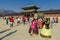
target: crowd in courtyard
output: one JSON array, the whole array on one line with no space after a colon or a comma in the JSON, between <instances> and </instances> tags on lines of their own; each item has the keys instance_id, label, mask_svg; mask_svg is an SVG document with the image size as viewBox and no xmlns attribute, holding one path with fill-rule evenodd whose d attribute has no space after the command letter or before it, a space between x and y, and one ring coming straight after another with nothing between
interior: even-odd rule
<instances>
[{"instance_id":1,"label":"crowd in courtyard","mask_svg":"<svg viewBox=\"0 0 60 40\"><path fill-rule=\"evenodd\" d=\"M6 24L8 25L10 21L10 27L13 27L14 26L14 22L16 22L13 20L17 20L17 25L21 24L22 22L25 26L26 22L31 23L31 26L30 24L28 32L31 36L38 35L39 33L39 29L41 29L41 33L40 33L41 36L50 37L52 36L51 32L51 28L52 28L54 23L58 23L59 22L58 17L54 18L55 17L49 18L47 16L47 18L43 16L42 17L40 16L36 16L36 15L33 17L28 17L25 15L22 17L16 17L16 18L12 16L6 18L6 17L2 19L6 20Z\"/></svg>"}]
</instances>

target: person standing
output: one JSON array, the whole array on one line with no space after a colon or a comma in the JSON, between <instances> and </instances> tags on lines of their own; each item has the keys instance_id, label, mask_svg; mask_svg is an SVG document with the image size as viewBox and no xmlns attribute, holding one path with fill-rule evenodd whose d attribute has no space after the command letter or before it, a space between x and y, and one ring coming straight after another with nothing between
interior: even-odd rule
<instances>
[{"instance_id":1,"label":"person standing","mask_svg":"<svg viewBox=\"0 0 60 40\"><path fill-rule=\"evenodd\" d=\"M30 17L29 20L30 24L32 22L33 18L34 17Z\"/></svg>"},{"instance_id":2,"label":"person standing","mask_svg":"<svg viewBox=\"0 0 60 40\"><path fill-rule=\"evenodd\" d=\"M46 20L42 29L40 33L41 36L44 37L51 38L52 34L51 29L49 27L49 18L46 18Z\"/></svg>"},{"instance_id":3,"label":"person standing","mask_svg":"<svg viewBox=\"0 0 60 40\"><path fill-rule=\"evenodd\" d=\"M29 17L27 17L28 23L29 21Z\"/></svg>"},{"instance_id":4,"label":"person standing","mask_svg":"<svg viewBox=\"0 0 60 40\"><path fill-rule=\"evenodd\" d=\"M54 22L54 21L53 17L51 17L50 20L50 26L52 29Z\"/></svg>"},{"instance_id":5,"label":"person standing","mask_svg":"<svg viewBox=\"0 0 60 40\"><path fill-rule=\"evenodd\" d=\"M41 28L42 30L43 25L41 17L39 20L38 18L38 24L39 28Z\"/></svg>"},{"instance_id":6,"label":"person standing","mask_svg":"<svg viewBox=\"0 0 60 40\"><path fill-rule=\"evenodd\" d=\"M47 18L42 18L42 28L44 26L46 19Z\"/></svg>"},{"instance_id":7,"label":"person standing","mask_svg":"<svg viewBox=\"0 0 60 40\"><path fill-rule=\"evenodd\" d=\"M10 27L13 27L14 19L12 16L9 18L10 22Z\"/></svg>"},{"instance_id":8,"label":"person standing","mask_svg":"<svg viewBox=\"0 0 60 40\"><path fill-rule=\"evenodd\" d=\"M58 21L60 24L60 17L58 17Z\"/></svg>"},{"instance_id":9,"label":"person standing","mask_svg":"<svg viewBox=\"0 0 60 40\"><path fill-rule=\"evenodd\" d=\"M20 24L20 18L16 19L18 20L17 23L18 24Z\"/></svg>"},{"instance_id":10,"label":"person standing","mask_svg":"<svg viewBox=\"0 0 60 40\"><path fill-rule=\"evenodd\" d=\"M6 18L7 17L3 17L4 21Z\"/></svg>"},{"instance_id":11,"label":"person standing","mask_svg":"<svg viewBox=\"0 0 60 40\"><path fill-rule=\"evenodd\" d=\"M29 29L29 32L31 35L38 34L38 30L37 25L38 20L37 19L33 19L32 23Z\"/></svg>"},{"instance_id":12,"label":"person standing","mask_svg":"<svg viewBox=\"0 0 60 40\"><path fill-rule=\"evenodd\" d=\"M24 25L26 21L26 17L24 15L22 19Z\"/></svg>"},{"instance_id":13,"label":"person standing","mask_svg":"<svg viewBox=\"0 0 60 40\"><path fill-rule=\"evenodd\" d=\"M56 23L58 23L58 17L56 17Z\"/></svg>"},{"instance_id":14,"label":"person standing","mask_svg":"<svg viewBox=\"0 0 60 40\"><path fill-rule=\"evenodd\" d=\"M46 23L45 21L46 29L49 29L49 25L50 23L48 18L46 18Z\"/></svg>"},{"instance_id":15,"label":"person standing","mask_svg":"<svg viewBox=\"0 0 60 40\"><path fill-rule=\"evenodd\" d=\"M8 25L9 18L6 18L6 24Z\"/></svg>"}]
</instances>

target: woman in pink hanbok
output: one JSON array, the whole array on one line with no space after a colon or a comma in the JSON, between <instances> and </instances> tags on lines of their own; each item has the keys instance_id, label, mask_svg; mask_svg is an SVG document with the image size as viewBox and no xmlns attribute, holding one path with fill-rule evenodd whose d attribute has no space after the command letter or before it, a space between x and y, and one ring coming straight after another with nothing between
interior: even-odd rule
<instances>
[{"instance_id":1,"label":"woman in pink hanbok","mask_svg":"<svg viewBox=\"0 0 60 40\"><path fill-rule=\"evenodd\" d=\"M38 20L36 19L35 18L32 22L31 26L30 27L29 32L31 35L36 34L38 34L38 30L37 26Z\"/></svg>"}]
</instances>

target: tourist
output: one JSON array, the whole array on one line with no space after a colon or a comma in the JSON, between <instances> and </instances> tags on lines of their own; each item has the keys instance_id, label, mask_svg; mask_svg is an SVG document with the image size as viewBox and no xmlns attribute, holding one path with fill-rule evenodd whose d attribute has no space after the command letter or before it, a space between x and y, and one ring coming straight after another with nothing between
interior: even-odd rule
<instances>
[{"instance_id":1,"label":"tourist","mask_svg":"<svg viewBox=\"0 0 60 40\"><path fill-rule=\"evenodd\" d=\"M53 17L51 17L50 20L50 26L52 29L54 22L54 21Z\"/></svg>"},{"instance_id":2,"label":"tourist","mask_svg":"<svg viewBox=\"0 0 60 40\"><path fill-rule=\"evenodd\" d=\"M60 17L58 17L58 21L60 24Z\"/></svg>"},{"instance_id":3,"label":"tourist","mask_svg":"<svg viewBox=\"0 0 60 40\"><path fill-rule=\"evenodd\" d=\"M46 20L40 33L40 34L42 37L46 37L51 38L52 33L51 35L51 29L49 27L49 19L47 17Z\"/></svg>"},{"instance_id":4,"label":"tourist","mask_svg":"<svg viewBox=\"0 0 60 40\"><path fill-rule=\"evenodd\" d=\"M20 24L20 18L18 16L18 18L17 21L18 19L17 24Z\"/></svg>"},{"instance_id":5,"label":"tourist","mask_svg":"<svg viewBox=\"0 0 60 40\"><path fill-rule=\"evenodd\" d=\"M24 15L22 19L24 25L26 21L26 17Z\"/></svg>"},{"instance_id":6,"label":"tourist","mask_svg":"<svg viewBox=\"0 0 60 40\"><path fill-rule=\"evenodd\" d=\"M29 18L25 17L26 19L25 23L28 23L28 19Z\"/></svg>"},{"instance_id":7,"label":"tourist","mask_svg":"<svg viewBox=\"0 0 60 40\"><path fill-rule=\"evenodd\" d=\"M42 18L42 28L44 26L46 19L47 18Z\"/></svg>"},{"instance_id":8,"label":"tourist","mask_svg":"<svg viewBox=\"0 0 60 40\"><path fill-rule=\"evenodd\" d=\"M4 21L6 18L7 17L4 17Z\"/></svg>"},{"instance_id":9,"label":"tourist","mask_svg":"<svg viewBox=\"0 0 60 40\"><path fill-rule=\"evenodd\" d=\"M54 23L56 23L56 20L53 16Z\"/></svg>"},{"instance_id":10,"label":"tourist","mask_svg":"<svg viewBox=\"0 0 60 40\"><path fill-rule=\"evenodd\" d=\"M56 17L56 23L58 23L58 17Z\"/></svg>"},{"instance_id":11,"label":"tourist","mask_svg":"<svg viewBox=\"0 0 60 40\"><path fill-rule=\"evenodd\" d=\"M30 27L29 32L31 35L38 34L38 30L37 25L38 20L36 19L35 18L32 22L31 26Z\"/></svg>"},{"instance_id":12,"label":"tourist","mask_svg":"<svg viewBox=\"0 0 60 40\"><path fill-rule=\"evenodd\" d=\"M50 23L48 18L46 18L46 23L45 21L46 29L49 29L49 25Z\"/></svg>"},{"instance_id":13,"label":"tourist","mask_svg":"<svg viewBox=\"0 0 60 40\"><path fill-rule=\"evenodd\" d=\"M22 23L22 16L20 19L20 23Z\"/></svg>"},{"instance_id":14,"label":"tourist","mask_svg":"<svg viewBox=\"0 0 60 40\"><path fill-rule=\"evenodd\" d=\"M8 24L9 18L6 18L6 24Z\"/></svg>"},{"instance_id":15,"label":"tourist","mask_svg":"<svg viewBox=\"0 0 60 40\"><path fill-rule=\"evenodd\" d=\"M29 20L30 24L32 22L33 18L34 17L30 17Z\"/></svg>"},{"instance_id":16,"label":"tourist","mask_svg":"<svg viewBox=\"0 0 60 40\"><path fill-rule=\"evenodd\" d=\"M14 19L12 16L9 18L10 22L10 27L13 27Z\"/></svg>"},{"instance_id":17,"label":"tourist","mask_svg":"<svg viewBox=\"0 0 60 40\"><path fill-rule=\"evenodd\" d=\"M42 19L40 17L38 20L38 24L39 28L42 28L43 26Z\"/></svg>"},{"instance_id":18,"label":"tourist","mask_svg":"<svg viewBox=\"0 0 60 40\"><path fill-rule=\"evenodd\" d=\"M28 23L29 21L29 17L27 17Z\"/></svg>"}]
</instances>

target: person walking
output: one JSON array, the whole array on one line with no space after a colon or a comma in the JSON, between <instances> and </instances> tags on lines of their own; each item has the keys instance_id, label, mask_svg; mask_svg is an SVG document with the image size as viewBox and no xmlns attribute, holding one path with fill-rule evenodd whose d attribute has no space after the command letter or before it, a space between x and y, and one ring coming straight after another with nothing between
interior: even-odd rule
<instances>
[{"instance_id":1,"label":"person walking","mask_svg":"<svg viewBox=\"0 0 60 40\"><path fill-rule=\"evenodd\" d=\"M9 18L6 18L6 24L8 25Z\"/></svg>"},{"instance_id":2,"label":"person walking","mask_svg":"<svg viewBox=\"0 0 60 40\"><path fill-rule=\"evenodd\" d=\"M19 26L20 22L20 18L17 19L17 23Z\"/></svg>"},{"instance_id":3,"label":"person walking","mask_svg":"<svg viewBox=\"0 0 60 40\"><path fill-rule=\"evenodd\" d=\"M26 21L26 17L24 15L22 19L24 25Z\"/></svg>"},{"instance_id":4,"label":"person walking","mask_svg":"<svg viewBox=\"0 0 60 40\"><path fill-rule=\"evenodd\" d=\"M13 27L14 19L12 15L9 19L10 21L10 27Z\"/></svg>"}]
</instances>

